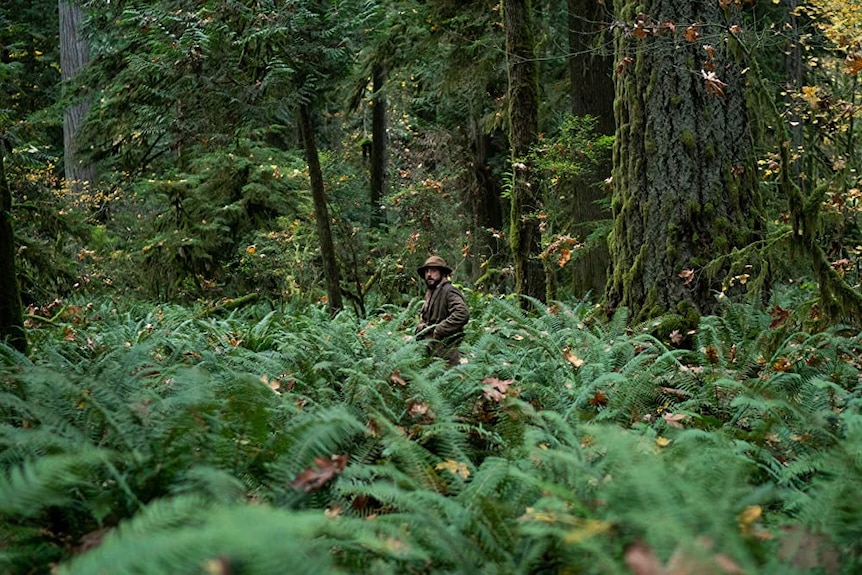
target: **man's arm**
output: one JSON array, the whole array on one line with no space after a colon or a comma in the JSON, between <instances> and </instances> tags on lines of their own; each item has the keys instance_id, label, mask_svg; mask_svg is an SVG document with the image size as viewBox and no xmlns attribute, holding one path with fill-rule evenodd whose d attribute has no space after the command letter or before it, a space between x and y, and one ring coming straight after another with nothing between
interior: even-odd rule
<instances>
[{"instance_id":1,"label":"man's arm","mask_svg":"<svg viewBox=\"0 0 862 575\"><path fill-rule=\"evenodd\" d=\"M467 323L469 319L469 311L464 298L460 291L453 287L446 292L446 304L448 316L435 327L434 332L434 339L442 339L454 334L463 328Z\"/></svg>"}]
</instances>

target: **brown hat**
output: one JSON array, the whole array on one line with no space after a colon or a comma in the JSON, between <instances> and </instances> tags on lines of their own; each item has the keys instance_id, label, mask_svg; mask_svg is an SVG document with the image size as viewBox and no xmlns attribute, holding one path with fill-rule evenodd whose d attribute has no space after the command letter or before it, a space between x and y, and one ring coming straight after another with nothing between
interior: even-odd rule
<instances>
[{"instance_id":1,"label":"brown hat","mask_svg":"<svg viewBox=\"0 0 862 575\"><path fill-rule=\"evenodd\" d=\"M450 275L453 271L441 256L433 255L426 260L424 264L417 269L418 273L423 279L426 268L432 267L442 269L445 275Z\"/></svg>"}]
</instances>

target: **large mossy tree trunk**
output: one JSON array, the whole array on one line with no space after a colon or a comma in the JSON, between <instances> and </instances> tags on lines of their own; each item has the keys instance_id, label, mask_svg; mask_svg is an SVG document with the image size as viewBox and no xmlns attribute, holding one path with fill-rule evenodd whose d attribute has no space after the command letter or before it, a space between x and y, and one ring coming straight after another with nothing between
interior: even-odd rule
<instances>
[{"instance_id":1,"label":"large mossy tree trunk","mask_svg":"<svg viewBox=\"0 0 862 575\"><path fill-rule=\"evenodd\" d=\"M755 240L761 230L759 199L741 66L728 51L734 40L721 35L702 40L698 35L704 31L727 30L729 13L722 12L718 2L682 2L678 0L617 0L615 10L618 20L636 30L638 20L648 34L632 34L620 29L615 40L616 77L614 170L612 208L615 222L611 242L613 270L606 294L609 311L625 305L636 322L673 310L690 319L716 310L717 296L728 273L729 258L716 260ZM704 74L711 72L723 83L708 84ZM675 32L667 23L675 23Z\"/></svg>"},{"instance_id":2,"label":"large mossy tree trunk","mask_svg":"<svg viewBox=\"0 0 862 575\"><path fill-rule=\"evenodd\" d=\"M568 62L571 98L571 111L574 116L592 116L597 119L596 130L599 134L612 135L615 129L613 105L614 97L613 56L601 41L609 33L602 30L603 24L611 20L609 6L597 0L567 0L569 31L569 51L571 55ZM593 229L597 221L611 218L610 210L601 203L607 195L596 183L610 176L611 165L601 167L601 173L592 173L587 177L572 177L570 184L573 190L570 211L573 224L572 234L584 241ZM606 286L610 261L610 255L606 239L602 239L588 246L588 251L570 263L572 292L577 297L583 297L589 293L594 298L600 298Z\"/></svg>"},{"instance_id":3,"label":"large mossy tree trunk","mask_svg":"<svg viewBox=\"0 0 862 575\"><path fill-rule=\"evenodd\" d=\"M16 254L12 221L12 196L5 170L5 141L0 138L0 341L4 341L22 353L26 352L27 342L23 326L23 318L19 287L17 281L15 258Z\"/></svg>"},{"instance_id":4,"label":"large mossy tree trunk","mask_svg":"<svg viewBox=\"0 0 862 575\"><path fill-rule=\"evenodd\" d=\"M298 113L300 130L309 170L309 175L319 242L326 283L328 300L330 312L334 314L343 308L338 267L331 230L326 193L319 157L314 130L314 117L309 104L301 104Z\"/></svg>"},{"instance_id":5,"label":"large mossy tree trunk","mask_svg":"<svg viewBox=\"0 0 862 575\"><path fill-rule=\"evenodd\" d=\"M512 180L510 218L510 243L513 255L516 293L546 302L546 280L544 267L539 257L541 253L541 212L542 208L541 187L537 179L537 172L531 164L529 154L538 137L538 78L533 31L532 7L530 0L504 0L503 4L508 74L508 91L510 142L512 161Z\"/></svg>"}]
</instances>

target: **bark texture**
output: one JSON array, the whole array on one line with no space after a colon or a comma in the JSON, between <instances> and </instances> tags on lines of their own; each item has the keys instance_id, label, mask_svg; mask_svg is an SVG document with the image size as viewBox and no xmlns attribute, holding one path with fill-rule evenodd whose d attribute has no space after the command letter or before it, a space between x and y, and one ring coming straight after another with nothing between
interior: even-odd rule
<instances>
[{"instance_id":1,"label":"bark texture","mask_svg":"<svg viewBox=\"0 0 862 575\"><path fill-rule=\"evenodd\" d=\"M19 287L17 282L14 237L11 212L12 204L11 190L5 172L5 141L0 140L0 341L4 341L22 353L26 352L27 346L26 336L24 330Z\"/></svg>"},{"instance_id":2,"label":"bark texture","mask_svg":"<svg viewBox=\"0 0 862 575\"><path fill-rule=\"evenodd\" d=\"M373 91L371 164L370 175L370 200L372 213L371 220L372 226L379 226L385 223L385 216L382 206L382 199L385 195L385 178L387 159L387 99L384 90L387 74L384 64L379 64L374 67L372 77Z\"/></svg>"},{"instance_id":3,"label":"bark texture","mask_svg":"<svg viewBox=\"0 0 862 575\"><path fill-rule=\"evenodd\" d=\"M609 47L605 46L603 40L610 35L603 31L604 25L613 19L607 4L595 0L567 0L569 31L569 74L572 105L570 110L575 117L589 115L597 118L597 133L612 135L615 129L613 105L614 97L613 56ZM571 185L573 189L571 211L573 226L572 233L583 241L590 232L594 221L611 218L610 211L595 203L606 196L594 183L609 177L611 168L609 164L601 173L591 179L573 178ZM595 298L600 298L606 286L611 257L605 239L568 265L572 268L571 286L575 297L582 297L589 293Z\"/></svg>"},{"instance_id":4,"label":"bark texture","mask_svg":"<svg viewBox=\"0 0 862 575\"><path fill-rule=\"evenodd\" d=\"M541 250L541 225L540 214L542 207L540 188L536 180L536 172L530 164L528 155L538 136L538 82L532 19L532 10L530 0L503 0L508 76L508 96L510 128L510 144L513 162L510 241L513 254L516 290L519 295L529 296L542 301L546 301L546 280L543 266L539 257Z\"/></svg>"},{"instance_id":5,"label":"bark texture","mask_svg":"<svg viewBox=\"0 0 862 575\"><path fill-rule=\"evenodd\" d=\"M724 265L707 274L705 266L758 238L761 227L759 200L741 67L727 51L733 40L725 42L723 35L692 41L684 36L688 26L698 23L697 33L727 29L727 16L717 2L693 2L678 0L649 0L646 4L625 0L617 0L615 14L631 26L645 15L652 22L675 22L677 31L658 32L642 38L621 30L616 37L616 130L612 208L615 220L611 247L614 270L606 293L609 308L628 306L636 322L674 310L686 317L712 312L727 269ZM712 70L725 85L719 92L708 93L703 73Z\"/></svg>"},{"instance_id":6,"label":"bark texture","mask_svg":"<svg viewBox=\"0 0 862 575\"><path fill-rule=\"evenodd\" d=\"M71 80L89 61L89 48L81 28L82 15L81 10L77 5L60 0L59 4L61 77L64 82ZM76 137L89 111L89 101L84 100L66 107L64 111L63 133L64 143L64 168L66 180L72 183L73 188L79 189L95 181L96 177L95 165L81 163L77 150L78 144Z\"/></svg>"},{"instance_id":7,"label":"bark texture","mask_svg":"<svg viewBox=\"0 0 862 575\"><path fill-rule=\"evenodd\" d=\"M319 242L327 289L327 296L331 313L335 313L343 308L338 267L332 235L326 195L314 130L314 124L312 112L308 104L302 104L299 109L299 125L309 170L309 175Z\"/></svg>"}]
</instances>

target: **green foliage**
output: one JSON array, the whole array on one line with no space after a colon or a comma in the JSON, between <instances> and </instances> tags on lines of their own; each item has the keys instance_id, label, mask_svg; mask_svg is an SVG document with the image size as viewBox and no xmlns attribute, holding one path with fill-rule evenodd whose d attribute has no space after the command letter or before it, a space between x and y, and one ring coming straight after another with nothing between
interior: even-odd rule
<instances>
[{"instance_id":1,"label":"green foliage","mask_svg":"<svg viewBox=\"0 0 862 575\"><path fill-rule=\"evenodd\" d=\"M535 304L528 314L517 301L466 292L473 312L463 350L466 361L453 369L427 357L411 337L419 302L383 309L363 319L345 311L331 318L323 307L273 308L263 303L230 310L104 301L68 307L31 330L31 357L6 350L0 371L0 496L3 570L12 573L39 571L51 560L65 573L283 572L286 560L300 572L378 572L529 573L553 570L624 572L633 554L649 553L660 563L695 562L694 573L730 563L750 573L799 572L811 566L847 574L860 567L858 489L862 421L859 409L860 341L839 330L809 333L796 315L729 304L720 316L705 317L683 347L674 335L657 340L651 324L629 329L624 309L608 322L588 303ZM828 558L840 553L839 570Z\"/></svg>"}]
</instances>

